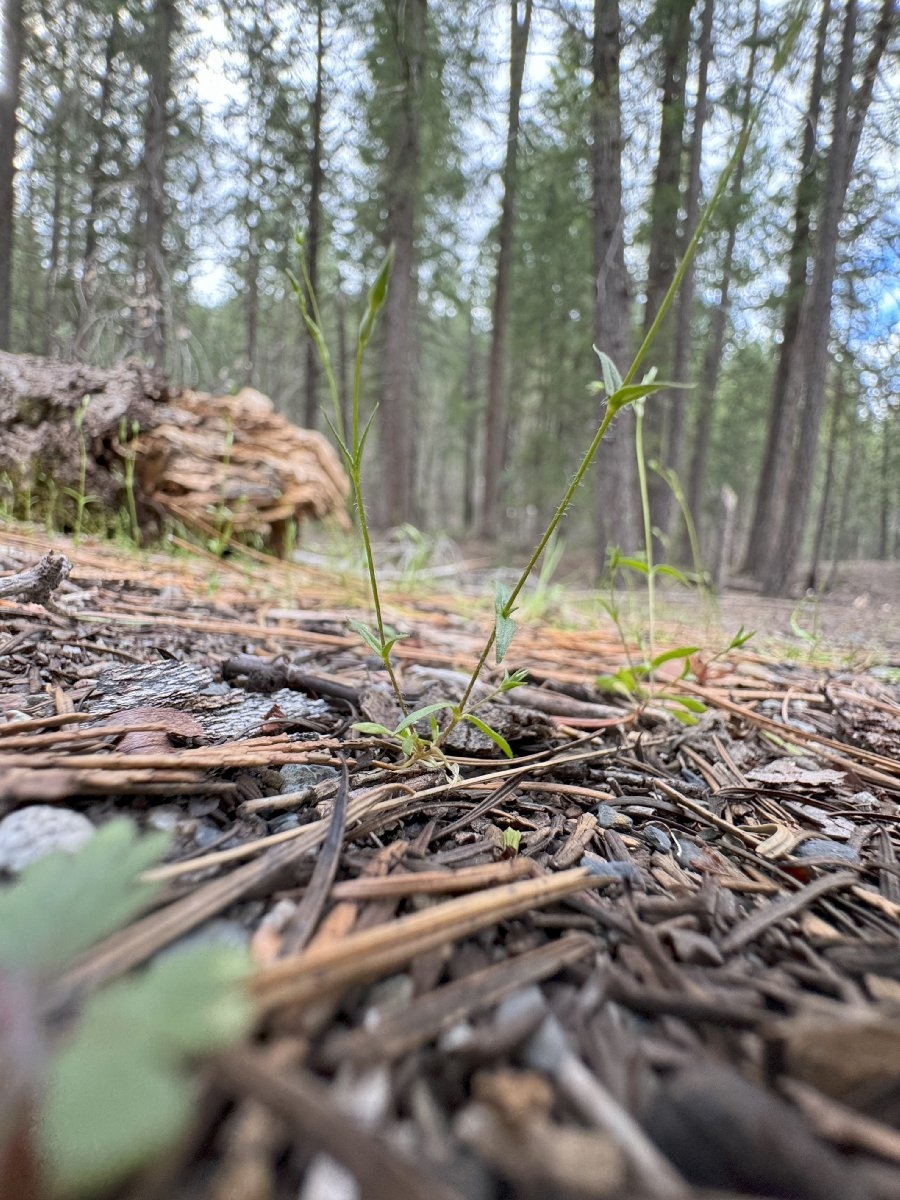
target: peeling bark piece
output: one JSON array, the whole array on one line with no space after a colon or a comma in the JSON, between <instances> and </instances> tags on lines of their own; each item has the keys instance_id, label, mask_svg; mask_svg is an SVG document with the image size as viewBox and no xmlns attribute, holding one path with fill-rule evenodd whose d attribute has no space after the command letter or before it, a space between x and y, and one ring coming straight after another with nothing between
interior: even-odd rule
<instances>
[{"instance_id":1,"label":"peeling bark piece","mask_svg":"<svg viewBox=\"0 0 900 1200\"><path fill-rule=\"evenodd\" d=\"M25 602L37 603L46 606L52 594L68 577L72 569L72 563L68 558L51 550L46 554L32 567L0 579L0 598L15 598Z\"/></svg>"}]
</instances>

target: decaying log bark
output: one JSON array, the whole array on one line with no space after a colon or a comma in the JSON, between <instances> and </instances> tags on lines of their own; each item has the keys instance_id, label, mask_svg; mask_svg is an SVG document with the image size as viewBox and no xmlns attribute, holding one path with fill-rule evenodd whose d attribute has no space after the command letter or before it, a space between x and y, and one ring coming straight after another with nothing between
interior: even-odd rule
<instances>
[{"instance_id":1,"label":"decaying log bark","mask_svg":"<svg viewBox=\"0 0 900 1200\"><path fill-rule=\"evenodd\" d=\"M80 496L87 497L89 517L110 524L126 504L126 467L133 461L133 498L142 530L168 517L203 535L234 536L258 534L280 553L289 522L333 516L345 524L349 482L334 451L323 435L297 428L275 411L269 399L249 389L229 398L173 390L160 373L133 361L108 369L0 352L0 500L16 517L42 516L64 529L73 527Z\"/></svg>"}]
</instances>

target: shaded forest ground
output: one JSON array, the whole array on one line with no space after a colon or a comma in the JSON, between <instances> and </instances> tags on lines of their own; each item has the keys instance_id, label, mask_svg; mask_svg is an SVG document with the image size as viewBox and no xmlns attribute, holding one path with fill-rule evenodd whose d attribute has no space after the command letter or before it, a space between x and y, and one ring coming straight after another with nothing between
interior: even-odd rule
<instances>
[{"instance_id":1,"label":"shaded forest ground","mask_svg":"<svg viewBox=\"0 0 900 1200\"><path fill-rule=\"evenodd\" d=\"M113 1194L117 1200L221 1200L237 1196L334 1200L335 1162L374 1200L838 1200L894 1200L900 1193L900 1031L898 822L900 818L900 687L891 570L861 569L822 605L844 648L827 641L803 612L736 593L722 600L721 629L758 618L758 641L725 654L705 612L692 622L695 678L667 684L706 710L687 728L661 692L648 705L598 692L595 681L641 653L620 640L593 597L544 582L522 596L520 627L507 660L528 670L530 684L478 710L514 749L512 762L476 730L447 740L445 768L400 766L396 743L356 731L359 718L395 727L399 714L347 615L367 616L367 590L357 570L281 563L250 554L137 554L84 538L79 546L33 528L0 530L0 800L9 821L64 808L97 829L124 810L142 827L169 830L171 850L150 876L163 887L155 908L96 946L63 976L60 995L90 998L169 947L228 940L249 950L260 1034L212 1064L191 1127L175 1150ZM489 624L490 568L461 556L425 577L406 565L386 566L385 616L412 635L395 647L405 693L417 707L456 695ZM15 584L51 548L74 563L49 604ZM657 647L681 635L662 621ZM246 1190L249 1170L268 1190Z\"/></svg>"}]
</instances>

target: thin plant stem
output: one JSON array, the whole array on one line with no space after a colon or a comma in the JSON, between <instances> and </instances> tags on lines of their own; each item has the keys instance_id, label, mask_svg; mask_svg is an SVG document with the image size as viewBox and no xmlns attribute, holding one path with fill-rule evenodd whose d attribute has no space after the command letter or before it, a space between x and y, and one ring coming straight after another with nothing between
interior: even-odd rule
<instances>
[{"instance_id":1,"label":"thin plant stem","mask_svg":"<svg viewBox=\"0 0 900 1200\"><path fill-rule=\"evenodd\" d=\"M646 566L647 570L646 581L648 608L648 661L652 663L655 652L655 577L653 561L652 532L651 517L643 436L644 418L644 400L636 404L635 445L644 534ZM649 681L652 687L653 675L651 666Z\"/></svg>"}]
</instances>

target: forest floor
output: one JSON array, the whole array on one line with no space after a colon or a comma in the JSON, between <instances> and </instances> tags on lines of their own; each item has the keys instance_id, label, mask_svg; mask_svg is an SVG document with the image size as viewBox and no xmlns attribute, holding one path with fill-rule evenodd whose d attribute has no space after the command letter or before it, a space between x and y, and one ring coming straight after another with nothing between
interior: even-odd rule
<instances>
[{"instance_id":1,"label":"forest floor","mask_svg":"<svg viewBox=\"0 0 900 1200\"><path fill-rule=\"evenodd\" d=\"M688 679L667 663L652 698L610 698L595 681L640 659L586 594L548 584L525 595L507 666L529 671L528 685L485 703L478 713L512 745L511 761L473 726L446 742L446 763L399 771L397 746L351 728L359 719L391 725L399 719L383 677L346 618L370 619L360 576L308 551L298 565L245 556L135 554L87 540L78 545L22 527L0 530L0 825L39 808L77 814L99 827L121 812L173 839L154 881L164 889L148 912L83 955L64 976L65 1007L49 1013L47 1033L72 1020L78 1003L177 944L241 944L252 956L257 1032L203 1073L194 1119L176 1147L113 1193L124 1200L331 1200L356 1194L381 1200L698 1200L787 1197L803 1200L888 1200L900 1195L900 653L898 568L852 565L832 593L809 608L730 591L712 611L666 595L657 645L699 644ZM471 595L476 563L422 580L401 565L385 588L386 620L411 635L395 648L405 691L416 706L457 697L490 625L489 604ZM45 607L22 578L51 549L74 564ZM759 631L746 647L719 654L737 625ZM699 711L693 726L674 719L684 700ZM7 884L20 867L3 859Z\"/></svg>"}]
</instances>

